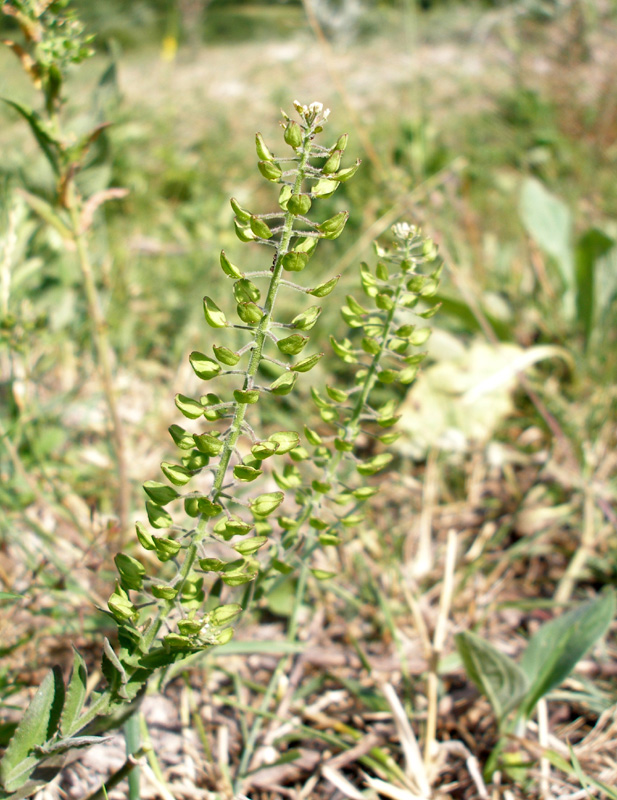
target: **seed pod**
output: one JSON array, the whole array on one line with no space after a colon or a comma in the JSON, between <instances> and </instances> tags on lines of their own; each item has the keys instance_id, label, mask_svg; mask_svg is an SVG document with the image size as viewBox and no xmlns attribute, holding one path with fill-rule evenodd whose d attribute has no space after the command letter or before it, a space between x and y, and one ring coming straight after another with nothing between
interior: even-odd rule
<instances>
[{"instance_id":1,"label":"seed pod","mask_svg":"<svg viewBox=\"0 0 617 800\"><path fill-rule=\"evenodd\" d=\"M301 146L303 139L302 130L299 124L295 121L291 121L285 126L284 139L286 143L295 149Z\"/></svg>"},{"instance_id":2,"label":"seed pod","mask_svg":"<svg viewBox=\"0 0 617 800\"><path fill-rule=\"evenodd\" d=\"M238 303L237 312L241 320L247 324L253 325L259 323L263 315L262 309L253 302Z\"/></svg>"},{"instance_id":3,"label":"seed pod","mask_svg":"<svg viewBox=\"0 0 617 800\"><path fill-rule=\"evenodd\" d=\"M203 299L204 313L206 321L212 328L222 328L227 326L227 321L225 315L211 298L206 295Z\"/></svg>"},{"instance_id":4,"label":"seed pod","mask_svg":"<svg viewBox=\"0 0 617 800\"><path fill-rule=\"evenodd\" d=\"M235 198L231 198L230 203L235 214L238 219L241 223L249 223L251 215L240 206L238 202Z\"/></svg>"},{"instance_id":5,"label":"seed pod","mask_svg":"<svg viewBox=\"0 0 617 800\"><path fill-rule=\"evenodd\" d=\"M272 182L278 182L282 175L282 170L277 164L272 161L258 161L258 167L262 175L268 180Z\"/></svg>"},{"instance_id":6,"label":"seed pod","mask_svg":"<svg viewBox=\"0 0 617 800\"><path fill-rule=\"evenodd\" d=\"M331 240L338 238L342 233L350 213L343 211L319 225L316 226L318 231L322 234L322 237Z\"/></svg>"},{"instance_id":7,"label":"seed pod","mask_svg":"<svg viewBox=\"0 0 617 800\"><path fill-rule=\"evenodd\" d=\"M268 148L265 142L261 133L257 133L255 139L258 158L264 161L268 162L272 162L274 159L274 157Z\"/></svg>"},{"instance_id":8,"label":"seed pod","mask_svg":"<svg viewBox=\"0 0 617 800\"><path fill-rule=\"evenodd\" d=\"M330 174L335 173L338 169L340 165L342 154L342 150L335 150L329 157L323 165L322 170L325 174Z\"/></svg>"},{"instance_id":9,"label":"seed pod","mask_svg":"<svg viewBox=\"0 0 617 800\"><path fill-rule=\"evenodd\" d=\"M242 277L242 272L234 265L230 262L226 255L224 251L221 251L220 257L220 261L221 267L226 275L233 278L237 279Z\"/></svg>"},{"instance_id":10,"label":"seed pod","mask_svg":"<svg viewBox=\"0 0 617 800\"><path fill-rule=\"evenodd\" d=\"M253 233L257 236L264 239L270 239L273 235L269 227L263 220L256 216L251 216L249 221L250 227Z\"/></svg>"},{"instance_id":11,"label":"seed pod","mask_svg":"<svg viewBox=\"0 0 617 800\"><path fill-rule=\"evenodd\" d=\"M287 202L287 210L295 215L304 215L311 209L311 202L310 197L306 194L301 194L299 195L292 195Z\"/></svg>"},{"instance_id":12,"label":"seed pod","mask_svg":"<svg viewBox=\"0 0 617 800\"><path fill-rule=\"evenodd\" d=\"M309 256L307 253L295 251L291 251L286 253L282 260L282 265L285 270L293 272L298 272L304 269L309 260Z\"/></svg>"}]
</instances>

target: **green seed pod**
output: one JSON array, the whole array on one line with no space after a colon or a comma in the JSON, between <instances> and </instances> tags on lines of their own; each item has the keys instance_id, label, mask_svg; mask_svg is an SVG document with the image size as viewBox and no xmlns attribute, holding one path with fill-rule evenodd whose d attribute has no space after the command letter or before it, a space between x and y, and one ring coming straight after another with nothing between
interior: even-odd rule
<instances>
[{"instance_id":1,"label":"green seed pod","mask_svg":"<svg viewBox=\"0 0 617 800\"><path fill-rule=\"evenodd\" d=\"M329 157L323 165L322 170L325 174L331 174L336 172L339 168L341 160L342 154L342 150L335 150Z\"/></svg>"},{"instance_id":2,"label":"green seed pod","mask_svg":"<svg viewBox=\"0 0 617 800\"><path fill-rule=\"evenodd\" d=\"M276 379L270 386L270 390L274 395L281 396L289 394L292 390L297 379L297 374L294 372L285 372Z\"/></svg>"},{"instance_id":3,"label":"green seed pod","mask_svg":"<svg viewBox=\"0 0 617 800\"><path fill-rule=\"evenodd\" d=\"M381 347L379 342L375 339L371 337L364 337L361 342L361 346L364 351L368 354L374 356L380 353Z\"/></svg>"},{"instance_id":4,"label":"green seed pod","mask_svg":"<svg viewBox=\"0 0 617 800\"><path fill-rule=\"evenodd\" d=\"M211 434L203 433L203 434L194 434L195 443L199 451L209 456L217 456L221 451L223 449L224 443L221 439Z\"/></svg>"},{"instance_id":5,"label":"green seed pod","mask_svg":"<svg viewBox=\"0 0 617 800\"><path fill-rule=\"evenodd\" d=\"M339 182L335 180L322 178L313 185L311 193L313 197L319 197L326 198L331 196L336 191L339 186Z\"/></svg>"},{"instance_id":6,"label":"green seed pod","mask_svg":"<svg viewBox=\"0 0 617 800\"><path fill-rule=\"evenodd\" d=\"M146 481L143 485L143 489L150 499L158 506L163 506L180 496L175 489L164 484L154 481Z\"/></svg>"},{"instance_id":7,"label":"green seed pod","mask_svg":"<svg viewBox=\"0 0 617 800\"><path fill-rule=\"evenodd\" d=\"M158 529L165 528L169 528L173 522L171 515L161 507L148 501L145 505L147 515L151 526Z\"/></svg>"},{"instance_id":8,"label":"green seed pod","mask_svg":"<svg viewBox=\"0 0 617 800\"><path fill-rule=\"evenodd\" d=\"M306 252L290 251L283 256L282 261L282 265L285 270L293 272L298 272L304 269L309 260L309 256Z\"/></svg>"},{"instance_id":9,"label":"green seed pod","mask_svg":"<svg viewBox=\"0 0 617 800\"><path fill-rule=\"evenodd\" d=\"M392 461L393 455L390 453L382 453L361 464L358 464L356 468L359 473L364 476L369 476L375 474L383 469Z\"/></svg>"},{"instance_id":10,"label":"green seed pod","mask_svg":"<svg viewBox=\"0 0 617 800\"><path fill-rule=\"evenodd\" d=\"M234 284L233 293L235 298L238 303L247 302L253 302L255 303L259 301L261 294L258 288L254 283L247 279L242 279Z\"/></svg>"},{"instance_id":11,"label":"green seed pod","mask_svg":"<svg viewBox=\"0 0 617 800\"><path fill-rule=\"evenodd\" d=\"M240 356L228 348L221 346L213 345L214 354L218 361L227 366L234 366L240 361Z\"/></svg>"},{"instance_id":12,"label":"green seed pod","mask_svg":"<svg viewBox=\"0 0 617 800\"><path fill-rule=\"evenodd\" d=\"M305 358L293 365L292 364L292 369L296 372L300 372L302 373L310 371L319 361L323 357L324 353L317 353L319 354L314 354Z\"/></svg>"},{"instance_id":13,"label":"green seed pod","mask_svg":"<svg viewBox=\"0 0 617 800\"><path fill-rule=\"evenodd\" d=\"M383 262L379 261L377 265L376 270L376 277L380 280L385 281L389 281L389 271L387 265Z\"/></svg>"},{"instance_id":14,"label":"green seed pod","mask_svg":"<svg viewBox=\"0 0 617 800\"><path fill-rule=\"evenodd\" d=\"M213 518L219 515L223 509L221 505L217 503L213 503L208 497L200 497L197 504L200 513L209 518Z\"/></svg>"},{"instance_id":15,"label":"green seed pod","mask_svg":"<svg viewBox=\"0 0 617 800\"><path fill-rule=\"evenodd\" d=\"M188 450L194 448L194 443L193 436L181 427L177 425L172 425L168 430L176 446L181 449Z\"/></svg>"},{"instance_id":16,"label":"green seed pod","mask_svg":"<svg viewBox=\"0 0 617 800\"><path fill-rule=\"evenodd\" d=\"M361 163L358 159L355 164L348 168L342 170L332 175L332 179L340 182L344 182L350 179L354 176L358 169Z\"/></svg>"},{"instance_id":17,"label":"green seed pod","mask_svg":"<svg viewBox=\"0 0 617 800\"><path fill-rule=\"evenodd\" d=\"M311 429L305 425L304 430L305 436L308 442L313 446L318 446L322 444L322 439L317 432Z\"/></svg>"},{"instance_id":18,"label":"green seed pod","mask_svg":"<svg viewBox=\"0 0 617 800\"><path fill-rule=\"evenodd\" d=\"M221 370L221 366L217 362L200 352L194 350L189 357L189 361L197 377L203 380L208 380L219 374Z\"/></svg>"},{"instance_id":19,"label":"green seed pod","mask_svg":"<svg viewBox=\"0 0 617 800\"><path fill-rule=\"evenodd\" d=\"M378 293L375 298L375 303L379 309L389 311L393 309L395 304L392 298L386 293Z\"/></svg>"},{"instance_id":20,"label":"green seed pod","mask_svg":"<svg viewBox=\"0 0 617 800\"><path fill-rule=\"evenodd\" d=\"M378 372L377 378L381 383L388 384L392 383L397 380L398 376L398 372L395 370L389 369L385 369Z\"/></svg>"},{"instance_id":21,"label":"green seed pod","mask_svg":"<svg viewBox=\"0 0 617 800\"><path fill-rule=\"evenodd\" d=\"M220 261L221 267L226 275L233 278L237 279L243 277L243 273L234 265L232 264L226 256L224 251L221 251L220 257Z\"/></svg>"},{"instance_id":22,"label":"green seed pod","mask_svg":"<svg viewBox=\"0 0 617 800\"><path fill-rule=\"evenodd\" d=\"M287 210L287 204L291 196L293 191L291 186L284 184L280 191L278 201L280 206L283 210Z\"/></svg>"},{"instance_id":23,"label":"green seed pod","mask_svg":"<svg viewBox=\"0 0 617 800\"><path fill-rule=\"evenodd\" d=\"M343 403L347 401L348 397L348 393L334 387L326 385L326 392L330 398L334 401L338 403Z\"/></svg>"},{"instance_id":24,"label":"green seed pod","mask_svg":"<svg viewBox=\"0 0 617 800\"><path fill-rule=\"evenodd\" d=\"M238 604L225 604L227 605L220 606L212 611L209 616L209 622L214 625L219 626L227 624L239 615L243 608Z\"/></svg>"},{"instance_id":25,"label":"green seed pod","mask_svg":"<svg viewBox=\"0 0 617 800\"><path fill-rule=\"evenodd\" d=\"M182 462L186 469L190 471L197 471L202 469L209 464L209 457L205 454L196 449L191 452L191 454L182 458Z\"/></svg>"},{"instance_id":26,"label":"green seed pod","mask_svg":"<svg viewBox=\"0 0 617 800\"><path fill-rule=\"evenodd\" d=\"M263 239L269 239L273 236L272 232L267 224L263 220L256 216L251 216L249 222L251 230L255 235Z\"/></svg>"},{"instance_id":27,"label":"green seed pod","mask_svg":"<svg viewBox=\"0 0 617 800\"><path fill-rule=\"evenodd\" d=\"M263 315L262 309L253 302L239 303L236 310L241 320L247 324L252 325L259 323Z\"/></svg>"},{"instance_id":28,"label":"green seed pod","mask_svg":"<svg viewBox=\"0 0 617 800\"><path fill-rule=\"evenodd\" d=\"M233 395L236 402L243 404L254 404L258 402L260 394L259 390L234 390Z\"/></svg>"},{"instance_id":29,"label":"green seed pod","mask_svg":"<svg viewBox=\"0 0 617 800\"><path fill-rule=\"evenodd\" d=\"M284 136L284 140L287 144L296 149L302 145L303 137L302 130L299 124L294 121L290 121L285 127Z\"/></svg>"},{"instance_id":30,"label":"green seed pod","mask_svg":"<svg viewBox=\"0 0 617 800\"><path fill-rule=\"evenodd\" d=\"M313 306L295 317L292 321L291 326L296 329L308 331L313 328L321 312L321 307Z\"/></svg>"},{"instance_id":31,"label":"green seed pod","mask_svg":"<svg viewBox=\"0 0 617 800\"><path fill-rule=\"evenodd\" d=\"M258 167L260 172L266 179L272 182L278 182L282 175L282 170L277 164L271 161L258 161Z\"/></svg>"},{"instance_id":32,"label":"green seed pod","mask_svg":"<svg viewBox=\"0 0 617 800\"><path fill-rule=\"evenodd\" d=\"M143 524L137 521L135 525L136 529L136 533L138 540L144 549L149 550L154 550L154 542L152 536L143 525Z\"/></svg>"},{"instance_id":33,"label":"green seed pod","mask_svg":"<svg viewBox=\"0 0 617 800\"><path fill-rule=\"evenodd\" d=\"M262 474L262 470L256 469L247 465L239 464L234 467L233 473L235 478L244 482L250 482L258 478Z\"/></svg>"},{"instance_id":34,"label":"green seed pod","mask_svg":"<svg viewBox=\"0 0 617 800\"><path fill-rule=\"evenodd\" d=\"M166 478L172 483L177 486L182 486L189 482L192 476L192 473L184 467L174 464L166 462L161 462L161 469Z\"/></svg>"},{"instance_id":35,"label":"green seed pod","mask_svg":"<svg viewBox=\"0 0 617 800\"><path fill-rule=\"evenodd\" d=\"M154 541L157 558L162 562L170 561L181 550L181 543L166 537L153 537Z\"/></svg>"},{"instance_id":36,"label":"green seed pod","mask_svg":"<svg viewBox=\"0 0 617 800\"><path fill-rule=\"evenodd\" d=\"M273 513L280 505L283 501L285 495L281 492L274 492L270 493L264 493L249 501L249 504L251 511L255 517L266 517Z\"/></svg>"},{"instance_id":37,"label":"green seed pod","mask_svg":"<svg viewBox=\"0 0 617 800\"><path fill-rule=\"evenodd\" d=\"M277 452L278 446L276 443L268 441L263 441L252 446L251 452L254 457L260 461L272 456Z\"/></svg>"},{"instance_id":38,"label":"green seed pod","mask_svg":"<svg viewBox=\"0 0 617 800\"><path fill-rule=\"evenodd\" d=\"M175 404L182 414L188 418L192 419L196 419L202 416L204 412L203 406L195 400L181 394L177 394L175 397Z\"/></svg>"},{"instance_id":39,"label":"green seed pod","mask_svg":"<svg viewBox=\"0 0 617 800\"><path fill-rule=\"evenodd\" d=\"M308 295L309 294L313 296L322 298L330 294L336 286L340 278L340 275L338 275L333 278L319 285L313 289L308 291Z\"/></svg>"},{"instance_id":40,"label":"green seed pod","mask_svg":"<svg viewBox=\"0 0 617 800\"><path fill-rule=\"evenodd\" d=\"M261 133L257 133L255 138L256 146L256 150L258 158L266 162L271 162L274 160L274 156L272 154L269 150L265 142Z\"/></svg>"},{"instance_id":41,"label":"green seed pod","mask_svg":"<svg viewBox=\"0 0 617 800\"><path fill-rule=\"evenodd\" d=\"M308 194L299 194L297 195L292 195L287 202L287 210L295 215L305 215L311 209L311 200Z\"/></svg>"},{"instance_id":42,"label":"green seed pod","mask_svg":"<svg viewBox=\"0 0 617 800\"><path fill-rule=\"evenodd\" d=\"M153 596L158 599L169 600L173 600L176 596L178 592L178 589L174 587L156 584L155 584L150 587L150 590Z\"/></svg>"},{"instance_id":43,"label":"green seed pod","mask_svg":"<svg viewBox=\"0 0 617 800\"><path fill-rule=\"evenodd\" d=\"M335 150L339 150L343 151L346 149L349 137L347 133L340 136L336 143L334 147Z\"/></svg>"},{"instance_id":44,"label":"green seed pod","mask_svg":"<svg viewBox=\"0 0 617 800\"><path fill-rule=\"evenodd\" d=\"M350 213L343 211L321 224L316 226L317 229L321 234L323 238L331 240L338 238L342 233Z\"/></svg>"},{"instance_id":45,"label":"green seed pod","mask_svg":"<svg viewBox=\"0 0 617 800\"><path fill-rule=\"evenodd\" d=\"M316 249L318 242L318 237L306 237L301 239L300 239L295 243L294 248L294 252L301 252L305 253L310 257Z\"/></svg>"},{"instance_id":46,"label":"green seed pod","mask_svg":"<svg viewBox=\"0 0 617 800\"><path fill-rule=\"evenodd\" d=\"M235 232L239 240L245 243L255 241L256 236L248 226L245 226L238 222L238 220L234 218L234 226Z\"/></svg>"},{"instance_id":47,"label":"green seed pod","mask_svg":"<svg viewBox=\"0 0 617 800\"><path fill-rule=\"evenodd\" d=\"M225 315L211 298L206 295L203 299L204 315L207 323L214 328L222 328L227 326L227 321Z\"/></svg>"},{"instance_id":48,"label":"green seed pod","mask_svg":"<svg viewBox=\"0 0 617 800\"><path fill-rule=\"evenodd\" d=\"M292 335L278 341L277 344L278 349L283 353L289 355L296 355L301 352L309 340L308 337L305 337L299 334L292 334Z\"/></svg>"},{"instance_id":49,"label":"green seed pod","mask_svg":"<svg viewBox=\"0 0 617 800\"><path fill-rule=\"evenodd\" d=\"M358 359L353 348L350 340L346 338L341 342L339 342L332 336L330 336L330 341L332 348L337 356L342 359L344 363L353 364L358 362Z\"/></svg>"},{"instance_id":50,"label":"green seed pod","mask_svg":"<svg viewBox=\"0 0 617 800\"><path fill-rule=\"evenodd\" d=\"M231 198L230 203L235 214L239 222L244 224L249 223L251 216L250 212L248 212L241 207L238 202L235 198Z\"/></svg>"},{"instance_id":51,"label":"green seed pod","mask_svg":"<svg viewBox=\"0 0 617 800\"><path fill-rule=\"evenodd\" d=\"M297 447L300 441L299 435L293 431L283 431L272 434L268 437L268 441L273 442L278 445L277 455L282 455L287 453L296 447Z\"/></svg>"}]
</instances>

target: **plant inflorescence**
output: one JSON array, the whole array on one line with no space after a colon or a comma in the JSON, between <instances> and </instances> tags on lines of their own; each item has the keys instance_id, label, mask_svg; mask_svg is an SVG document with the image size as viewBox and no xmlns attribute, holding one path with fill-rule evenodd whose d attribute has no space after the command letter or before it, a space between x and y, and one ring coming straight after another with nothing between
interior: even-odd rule
<instances>
[{"instance_id":1,"label":"plant inflorescence","mask_svg":"<svg viewBox=\"0 0 617 800\"><path fill-rule=\"evenodd\" d=\"M236 350L216 341L209 352L191 352L190 362L196 377L208 384L200 397L176 396L176 407L189 422L169 428L180 459L160 464L166 482L149 480L144 485L148 523L136 522L137 540L149 557L120 552L115 559L119 577L106 611L118 625L119 650L105 640L102 667L107 687L86 699L86 664L77 653L67 690L56 669L45 679L10 744L0 768L4 788L9 794L33 785L40 762L91 742L96 731L117 725L131 713L152 673L197 651L228 641L232 634L230 625L250 596L246 588L273 573L310 569L312 551L341 542L344 530L363 520L363 504L378 491L365 480L387 466L392 456L382 449L395 440L397 397L386 397L389 384L410 384L425 354L413 350L424 343L431 331L421 323L437 310L424 302L437 291L441 264L434 245L409 224L396 224L390 248L377 247L378 263L374 270L363 263L360 276L365 301L349 295L341 311L350 335L330 341L335 354L352 373L345 390L327 382L323 389L310 388L320 424L258 435L258 413L263 402L279 403L324 355L308 351L310 335L321 313L319 302L335 289L339 275L309 286L297 283L321 241L335 239L342 234L349 213L343 210L322 222L315 221L311 211L321 198L332 196L341 183L352 178L359 165L341 166L347 134L328 147L315 141L329 115L318 102L307 106L295 103L298 121L284 115L282 122L287 155L274 156L259 133L256 138L259 171L269 181L280 186L277 212L261 214L250 212L231 200L238 239L272 248L265 270L246 272L221 252L220 267L233 284L234 320L208 295L202 301L206 324L221 333L232 328L246 337L246 343ZM222 587L244 587L244 603L218 601ZM307 306L290 315L283 298L288 292L304 296ZM376 439L377 449L369 456L359 454L359 437ZM327 570L311 568L316 578L329 578ZM46 720L45 725L32 725L33 718Z\"/></svg>"}]
</instances>

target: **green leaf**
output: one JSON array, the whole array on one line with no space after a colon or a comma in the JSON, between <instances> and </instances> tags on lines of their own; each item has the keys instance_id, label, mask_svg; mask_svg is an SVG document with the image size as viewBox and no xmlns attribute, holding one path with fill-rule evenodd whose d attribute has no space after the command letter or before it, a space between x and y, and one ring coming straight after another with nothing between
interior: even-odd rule
<instances>
[{"instance_id":1,"label":"green leaf","mask_svg":"<svg viewBox=\"0 0 617 800\"><path fill-rule=\"evenodd\" d=\"M237 552L244 556L251 555L256 552L268 542L268 536L254 536L254 537L244 540L235 545L234 548Z\"/></svg>"},{"instance_id":2,"label":"green leaf","mask_svg":"<svg viewBox=\"0 0 617 800\"><path fill-rule=\"evenodd\" d=\"M198 401L178 393L175 397L175 404L182 414L188 418L192 419L196 419L203 415L204 411L204 408ZM172 438L174 438L174 434L172 432Z\"/></svg>"},{"instance_id":3,"label":"green leaf","mask_svg":"<svg viewBox=\"0 0 617 800\"><path fill-rule=\"evenodd\" d=\"M569 209L563 202L552 194L536 178L527 178L522 187L519 209L521 219L528 233L544 251L557 262L566 291L573 290L575 285L575 275L572 242L572 221Z\"/></svg>"},{"instance_id":4,"label":"green leaf","mask_svg":"<svg viewBox=\"0 0 617 800\"><path fill-rule=\"evenodd\" d=\"M57 231L64 240L69 241L73 241L74 235L68 226L52 206L48 202L41 198L24 190L19 189L18 194L25 199L34 212L40 216L43 220Z\"/></svg>"},{"instance_id":5,"label":"green leaf","mask_svg":"<svg viewBox=\"0 0 617 800\"><path fill-rule=\"evenodd\" d=\"M602 298L596 298L594 288L598 288L603 295L607 289L602 286L597 286L596 273L596 264L603 257L615 246L615 241L597 229L589 229L579 240L576 247L576 278L577 284L576 305L577 319L583 330L586 343L589 339L593 329L594 319L597 315L595 306L602 302Z\"/></svg>"},{"instance_id":6,"label":"green leaf","mask_svg":"<svg viewBox=\"0 0 617 800\"><path fill-rule=\"evenodd\" d=\"M268 437L268 441L275 443L278 447L276 454L281 455L288 453L299 445L300 439L298 433L291 431L283 431L281 432L276 432Z\"/></svg>"},{"instance_id":7,"label":"green leaf","mask_svg":"<svg viewBox=\"0 0 617 800\"><path fill-rule=\"evenodd\" d=\"M58 143L49 132L46 125L38 114L25 106L14 101L2 98L3 102L15 109L28 123L40 147L47 159L56 175L60 176L60 169L57 152L58 148Z\"/></svg>"},{"instance_id":8,"label":"green leaf","mask_svg":"<svg viewBox=\"0 0 617 800\"><path fill-rule=\"evenodd\" d=\"M309 258L308 254L304 252L290 251L284 255L281 262L284 269L291 272L298 272L303 270L308 262Z\"/></svg>"},{"instance_id":9,"label":"green leaf","mask_svg":"<svg viewBox=\"0 0 617 800\"><path fill-rule=\"evenodd\" d=\"M269 388L272 393L277 396L283 396L289 394L292 390L297 379L297 374L294 372L286 372L281 375L271 384Z\"/></svg>"},{"instance_id":10,"label":"green leaf","mask_svg":"<svg viewBox=\"0 0 617 800\"><path fill-rule=\"evenodd\" d=\"M60 720L60 729L63 736L70 736L79 730L79 725L76 724L81 713L86 698L87 686L87 669L83 659L77 650L73 647L73 661L71 675L68 685L65 699Z\"/></svg>"},{"instance_id":11,"label":"green leaf","mask_svg":"<svg viewBox=\"0 0 617 800\"><path fill-rule=\"evenodd\" d=\"M194 350L189 357L189 361L196 375L203 380L208 380L219 374L221 370L221 365L214 360L200 352Z\"/></svg>"},{"instance_id":12,"label":"green leaf","mask_svg":"<svg viewBox=\"0 0 617 800\"><path fill-rule=\"evenodd\" d=\"M324 353L318 353L307 357L299 361L291 366L292 370L297 373L302 373L310 371L320 360L324 355Z\"/></svg>"},{"instance_id":13,"label":"green leaf","mask_svg":"<svg viewBox=\"0 0 617 800\"><path fill-rule=\"evenodd\" d=\"M211 298L206 295L203 299L204 314L207 324L214 328L223 328L227 326L227 320L225 315Z\"/></svg>"},{"instance_id":14,"label":"green leaf","mask_svg":"<svg viewBox=\"0 0 617 800\"><path fill-rule=\"evenodd\" d=\"M54 667L45 677L21 719L10 741L0 765L0 781L7 792L14 792L24 784L39 762L39 758L32 754L35 748L44 745L56 732L64 702L64 687L60 667Z\"/></svg>"},{"instance_id":15,"label":"green leaf","mask_svg":"<svg viewBox=\"0 0 617 800\"><path fill-rule=\"evenodd\" d=\"M273 513L279 506L283 502L284 496L283 492L273 492L269 493L264 493L249 501L249 505L252 512L256 517L266 517Z\"/></svg>"},{"instance_id":16,"label":"green leaf","mask_svg":"<svg viewBox=\"0 0 617 800\"><path fill-rule=\"evenodd\" d=\"M499 721L503 720L507 713L520 703L528 687L528 680L524 673L513 660L498 650L482 638L468 631L455 635L455 642L468 676L489 700Z\"/></svg>"},{"instance_id":17,"label":"green leaf","mask_svg":"<svg viewBox=\"0 0 617 800\"><path fill-rule=\"evenodd\" d=\"M615 614L615 594L613 590L609 590L596 599L584 603L554 620L541 626L529 642L521 660L521 667L527 676L530 684L521 712L524 716L529 717L538 701L565 680L578 662L599 638L604 635Z\"/></svg>"},{"instance_id":18,"label":"green leaf","mask_svg":"<svg viewBox=\"0 0 617 800\"><path fill-rule=\"evenodd\" d=\"M122 585L124 589L141 590L145 573L145 567L136 559L123 553L117 553L114 559L118 572L120 576Z\"/></svg>"},{"instance_id":19,"label":"green leaf","mask_svg":"<svg viewBox=\"0 0 617 800\"><path fill-rule=\"evenodd\" d=\"M226 255L224 251L221 251L220 257L220 261L221 267L227 276L233 278L238 279L243 277L243 273L234 265L230 262Z\"/></svg>"}]
</instances>

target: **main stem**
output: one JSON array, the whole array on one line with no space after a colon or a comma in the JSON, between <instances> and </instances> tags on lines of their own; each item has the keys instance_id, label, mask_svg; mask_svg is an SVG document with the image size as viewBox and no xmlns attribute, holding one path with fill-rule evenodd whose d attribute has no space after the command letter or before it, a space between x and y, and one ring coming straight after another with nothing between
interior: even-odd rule
<instances>
[{"instance_id":1,"label":"main stem","mask_svg":"<svg viewBox=\"0 0 617 800\"><path fill-rule=\"evenodd\" d=\"M74 186L69 193L69 211L71 219L72 231L83 281L91 324L91 329L95 347L103 392L106 400L111 428L112 444L118 472L118 513L121 533L121 537L125 537L128 526L130 499L130 489L125 448L125 439L122 420L119 415L113 379L112 362L112 350L107 331L107 323L104 317L94 277L85 235L81 230L80 214Z\"/></svg>"}]
</instances>

